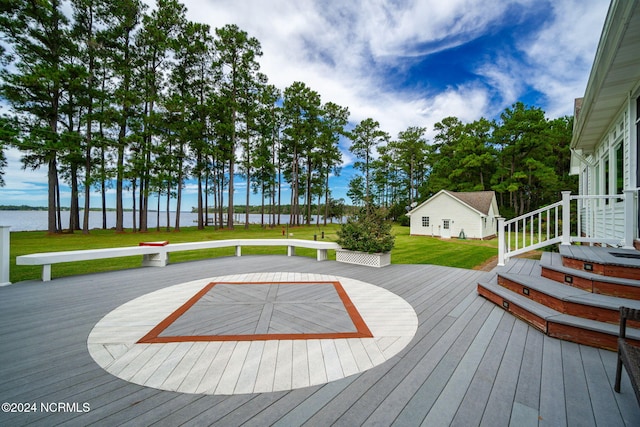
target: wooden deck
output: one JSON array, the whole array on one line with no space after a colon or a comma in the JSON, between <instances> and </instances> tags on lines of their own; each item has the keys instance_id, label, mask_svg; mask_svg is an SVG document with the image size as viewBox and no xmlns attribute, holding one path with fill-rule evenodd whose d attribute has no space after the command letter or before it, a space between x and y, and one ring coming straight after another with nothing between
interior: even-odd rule
<instances>
[{"instance_id":1,"label":"wooden deck","mask_svg":"<svg viewBox=\"0 0 640 427\"><path fill-rule=\"evenodd\" d=\"M625 373L620 394L614 392L616 353L548 338L475 293L479 280L490 280L496 271L489 273L427 265L392 265L381 270L301 257L267 256L247 256L174 264L161 268L144 268L59 279L46 283L33 281L0 288L0 402L36 404L37 413L0 413L0 425L220 425L224 426L245 425L361 425L558 426L640 426L640 411ZM286 391L235 395L210 395L173 392L137 385L111 375L94 362L87 349L87 339L94 326L108 313L134 298L184 282L217 276L253 272L295 272L336 275L370 283L395 293L412 305L420 322L415 337L403 350L387 361L368 370L329 383ZM535 261L512 259L505 269L522 273L540 268ZM54 412L42 412L42 405L61 402L67 405Z\"/></svg>"}]
</instances>

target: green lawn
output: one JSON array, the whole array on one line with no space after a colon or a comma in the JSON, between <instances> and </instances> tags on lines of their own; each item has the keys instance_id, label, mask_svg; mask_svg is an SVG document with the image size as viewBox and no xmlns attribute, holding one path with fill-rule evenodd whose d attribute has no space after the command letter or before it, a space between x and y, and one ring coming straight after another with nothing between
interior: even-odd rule
<instances>
[{"instance_id":1,"label":"green lawn","mask_svg":"<svg viewBox=\"0 0 640 427\"><path fill-rule=\"evenodd\" d=\"M161 241L166 240L172 243L239 238L285 238L282 227L264 229L256 225L247 230L238 225L234 231L209 229L199 230L195 227L183 227L180 232L153 231L146 233L129 233L118 234L111 230L92 230L88 236L79 232L72 234L49 235L45 232L11 232L11 266L10 279L12 283L32 279L38 279L41 274L41 266L15 266L15 256L33 253L129 246L136 246L143 241ZM392 253L392 264L432 264L470 269L481 265L491 258L497 255L497 241L449 240L420 236L410 236L408 227L394 226L393 232L396 236L396 243ZM87 273L139 267L142 259L136 256L101 260L56 264L52 266L52 278ZM322 231L326 241L336 241L338 225L328 225L327 227L305 226L288 229L289 237L299 239L313 239L315 234L318 240L322 240ZM217 249L171 253L171 263L223 256L234 256L234 247ZM259 254L286 254L286 247L244 247L242 255ZM316 251L312 249L297 248L296 255L316 257ZM335 251L329 251L329 259L335 259Z\"/></svg>"}]
</instances>

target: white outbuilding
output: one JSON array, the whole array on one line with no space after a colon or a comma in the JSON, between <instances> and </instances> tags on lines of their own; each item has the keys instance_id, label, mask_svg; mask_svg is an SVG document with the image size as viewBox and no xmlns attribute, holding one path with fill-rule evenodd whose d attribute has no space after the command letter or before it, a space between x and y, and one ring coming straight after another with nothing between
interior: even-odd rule
<instances>
[{"instance_id":1,"label":"white outbuilding","mask_svg":"<svg viewBox=\"0 0 640 427\"><path fill-rule=\"evenodd\" d=\"M499 214L496 198L494 191L463 192L456 192L441 190L433 196L407 213L410 219L410 234L432 236L444 238L461 237L472 239L489 239L496 236L497 224L497 218Z\"/></svg>"}]
</instances>

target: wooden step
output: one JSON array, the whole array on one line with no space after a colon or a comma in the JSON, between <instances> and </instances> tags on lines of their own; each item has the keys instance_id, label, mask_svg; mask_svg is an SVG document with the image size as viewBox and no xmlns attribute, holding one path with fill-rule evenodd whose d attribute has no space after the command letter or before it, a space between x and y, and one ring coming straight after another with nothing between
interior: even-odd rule
<instances>
[{"instance_id":1,"label":"wooden step","mask_svg":"<svg viewBox=\"0 0 640 427\"><path fill-rule=\"evenodd\" d=\"M640 301L592 293L576 288L562 284L548 278L518 274L500 273L497 280L498 284L516 293L561 313L593 320L615 324L619 323L619 307L624 306L640 309ZM634 327L640 327L637 323Z\"/></svg>"},{"instance_id":2,"label":"wooden step","mask_svg":"<svg viewBox=\"0 0 640 427\"><path fill-rule=\"evenodd\" d=\"M565 267L571 268L605 276L609 276L636 280L640 280L640 252L634 249L612 248L595 247L575 245L560 245L559 250Z\"/></svg>"},{"instance_id":3,"label":"wooden step","mask_svg":"<svg viewBox=\"0 0 640 427\"><path fill-rule=\"evenodd\" d=\"M615 351L617 347L618 325L579 317L562 313L503 287L495 283L479 283L477 288L479 294L548 335L561 339ZM640 346L640 329L631 328L627 330L627 336Z\"/></svg>"},{"instance_id":4,"label":"wooden step","mask_svg":"<svg viewBox=\"0 0 640 427\"><path fill-rule=\"evenodd\" d=\"M556 253L544 252L540 262L542 270L541 275L546 278L577 288L594 293L629 299L640 300L640 280L614 277L597 274L564 266L562 262L562 256Z\"/></svg>"}]
</instances>

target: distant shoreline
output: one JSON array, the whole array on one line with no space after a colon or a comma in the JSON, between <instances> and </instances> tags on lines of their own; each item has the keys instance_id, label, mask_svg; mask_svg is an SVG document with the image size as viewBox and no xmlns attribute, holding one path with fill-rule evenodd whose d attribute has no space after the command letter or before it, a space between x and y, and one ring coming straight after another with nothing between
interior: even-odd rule
<instances>
[{"instance_id":1,"label":"distant shoreline","mask_svg":"<svg viewBox=\"0 0 640 427\"><path fill-rule=\"evenodd\" d=\"M49 209L46 207L38 207L23 205L19 206L11 205L0 205L0 211L46 211ZM89 211L94 212L101 212L103 208L90 208ZM65 207L61 207L60 210L65 212L69 212L71 208ZM106 208L106 212L114 212L117 210L114 208ZM123 212L133 212L133 209L124 209ZM158 212L155 210L148 210L148 212ZM80 207L79 211L84 211L84 209ZM189 213L192 211L180 211L183 212ZM165 211L159 211L162 212L167 212Z\"/></svg>"}]
</instances>

